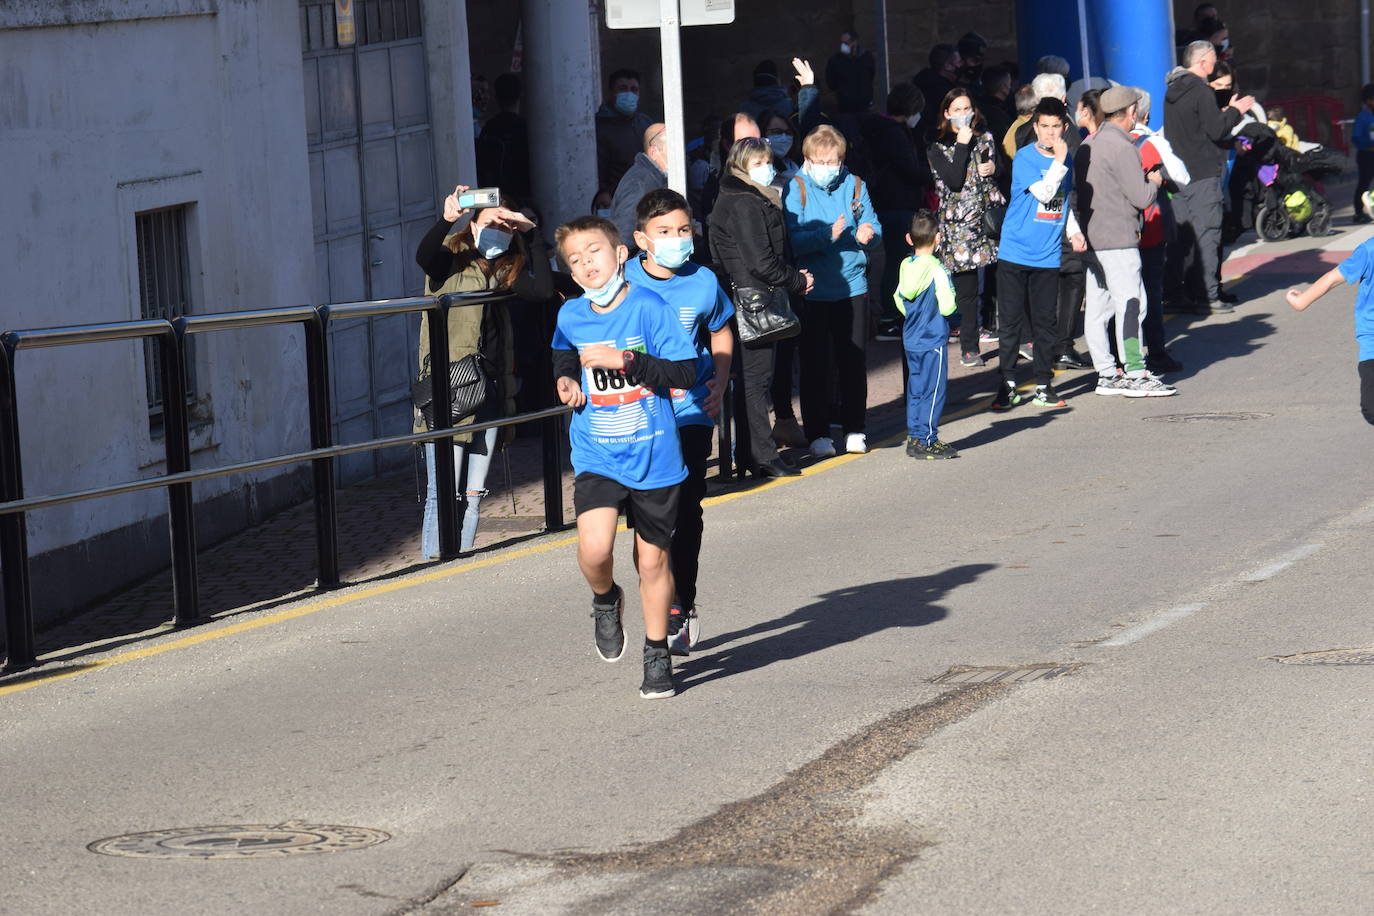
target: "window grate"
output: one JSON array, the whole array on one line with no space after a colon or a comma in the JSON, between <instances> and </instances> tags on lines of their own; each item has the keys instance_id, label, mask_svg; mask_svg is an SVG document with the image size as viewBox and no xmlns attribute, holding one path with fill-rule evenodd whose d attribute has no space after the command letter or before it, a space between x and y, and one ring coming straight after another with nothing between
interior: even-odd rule
<instances>
[{"instance_id":1,"label":"window grate","mask_svg":"<svg viewBox=\"0 0 1374 916\"><path fill-rule=\"evenodd\" d=\"M353 9L356 44L360 46L422 37L420 0L354 0ZM300 10L302 47L304 53L337 50L336 0L301 0Z\"/></svg>"},{"instance_id":2,"label":"window grate","mask_svg":"<svg viewBox=\"0 0 1374 916\"><path fill-rule=\"evenodd\" d=\"M189 252L187 236L187 204L135 213L141 318L173 320L191 313L189 274ZM145 341L145 378L149 409L155 427L160 425L162 412L161 357L156 341ZM196 388L192 349L188 340L185 367L188 401L194 400Z\"/></svg>"}]
</instances>

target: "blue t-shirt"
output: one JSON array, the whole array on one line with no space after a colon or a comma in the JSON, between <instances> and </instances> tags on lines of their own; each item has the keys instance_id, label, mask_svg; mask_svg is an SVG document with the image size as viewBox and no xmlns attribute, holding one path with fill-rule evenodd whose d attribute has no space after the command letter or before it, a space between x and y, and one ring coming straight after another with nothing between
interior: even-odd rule
<instances>
[{"instance_id":1,"label":"blue t-shirt","mask_svg":"<svg viewBox=\"0 0 1374 916\"><path fill-rule=\"evenodd\" d=\"M1367 106L1362 106L1354 121L1352 129L1352 142L1358 151L1374 148L1374 113L1371 113Z\"/></svg>"},{"instance_id":2,"label":"blue t-shirt","mask_svg":"<svg viewBox=\"0 0 1374 916\"><path fill-rule=\"evenodd\" d=\"M676 485L687 476L667 389L654 389L629 384L621 370L583 368L581 385L588 402L574 411L570 427L571 458L576 474L593 473L616 481L631 489L646 490ZM597 314L585 296L570 300L561 307L552 341L552 348L577 351L598 342L619 350L632 350L674 361L695 359L695 349L666 301L640 284L632 284L621 303L609 312Z\"/></svg>"},{"instance_id":3,"label":"blue t-shirt","mask_svg":"<svg viewBox=\"0 0 1374 916\"><path fill-rule=\"evenodd\" d=\"M1354 313L1355 335L1359 350L1359 361L1374 359L1374 281L1374 238L1361 243L1338 267L1346 283L1358 284Z\"/></svg>"},{"instance_id":4,"label":"blue t-shirt","mask_svg":"<svg viewBox=\"0 0 1374 916\"><path fill-rule=\"evenodd\" d=\"M1065 205L1072 181L1073 168L1071 156L1067 158L1058 192L1049 203L1042 203L1029 190L1031 185L1043 180L1051 171L1060 169L1053 156L1043 153L1033 142L1018 150L1013 162L1011 197L1003 225L997 260L1033 268L1059 268L1061 258L1061 247L1065 231Z\"/></svg>"},{"instance_id":5,"label":"blue t-shirt","mask_svg":"<svg viewBox=\"0 0 1374 916\"><path fill-rule=\"evenodd\" d=\"M707 384L715 375L715 363L710 349L703 341L702 331L714 332L726 327L735 309L713 273L697 264L689 262L664 281L649 275L642 265L642 257L631 258L626 267L626 278L631 284L653 291L666 300L696 348L697 364L697 380L691 390L671 389L672 404L678 426L695 425L713 426L714 422L703 406L709 393Z\"/></svg>"}]
</instances>

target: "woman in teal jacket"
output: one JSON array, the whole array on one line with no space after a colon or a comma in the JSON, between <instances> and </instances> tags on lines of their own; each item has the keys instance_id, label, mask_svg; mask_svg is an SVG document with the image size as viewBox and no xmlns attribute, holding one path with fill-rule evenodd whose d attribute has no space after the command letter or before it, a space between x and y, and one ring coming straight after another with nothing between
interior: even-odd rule
<instances>
[{"instance_id":1,"label":"woman in teal jacket","mask_svg":"<svg viewBox=\"0 0 1374 916\"><path fill-rule=\"evenodd\" d=\"M830 457L838 451L829 431L832 394L838 383L845 452L866 453L865 417L867 393L866 344L868 335L867 270L869 252L881 246L881 228L863 181L843 168L847 141L831 125L819 125L806 136L802 150L805 164L783 191L783 203L791 244L799 268L811 271L815 286L800 304L800 396L804 432L815 457Z\"/></svg>"}]
</instances>

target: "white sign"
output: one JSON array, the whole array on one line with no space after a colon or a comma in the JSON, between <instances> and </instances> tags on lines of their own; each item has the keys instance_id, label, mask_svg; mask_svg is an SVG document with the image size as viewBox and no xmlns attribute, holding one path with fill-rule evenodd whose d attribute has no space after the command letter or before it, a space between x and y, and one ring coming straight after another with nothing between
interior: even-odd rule
<instances>
[{"instance_id":1,"label":"white sign","mask_svg":"<svg viewBox=\"0 0 1374 916\"><path fill-rule=\"evenodd\" d=\"M662 24L659 0L606 0L606 21L609 29L659 28ZM716 25L733 23L735 17L735 0L680 0L680 26Z\"/></svg>"}]
</instances>

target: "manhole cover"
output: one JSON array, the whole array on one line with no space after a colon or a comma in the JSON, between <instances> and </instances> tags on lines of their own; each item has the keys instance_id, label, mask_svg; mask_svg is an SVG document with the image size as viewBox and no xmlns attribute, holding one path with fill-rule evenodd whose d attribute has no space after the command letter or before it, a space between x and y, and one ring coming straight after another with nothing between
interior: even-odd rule
<instances>
[{"instance_id":1,"label":"manhole cover","mask_svg":"<svg viewBox=\"0 0 1374 916\"><path fill-rule=\"evenodd\" d=\"M276 825L203 826L136 833L99 840L87 845L90 851L106 855L145 858L241 859L339 851L369 847L390 840L390 835L381 831L360 827L285 823Z\"/></svg>"},{"instance_id":2,"label":"manhole cover","mask_svg":"<svg viewBox=\"0 0 1374 916\"><path fill-rule=\"evenodd\" d=\"M1258 420L1273 417L1272 413L1258 412L1203 412L1201 413L1192 413L1149 416L1141 418L1147 421L1167 422L1241 421Z\"/></svg>"},{"instance_id":3,"label":"manhole cover","mask_svg":"<svg viewBox=\"0 0 1374 916\"><path fill-rule=\"evenodd\" d=\"M1367 648L1327 650L1286 656L1270 657L1274 660L1284 664L1301 665L1374 665L1374 647Z\"/></svg>"},{"instance_id":4,"label":"manhole cover","mask_svg":"<svg viewBox=\"0 0 1374 916\"><path fill-rule=\"evenodd\" d=\"M931 679L931 683L964 685L975 684L998 683L1018 684L1055 678L1072 673L1082 667L1082 662L1069 664L1046 664L1022 666L954 666L942 674Z\"/></svg>"}]
</instances>

